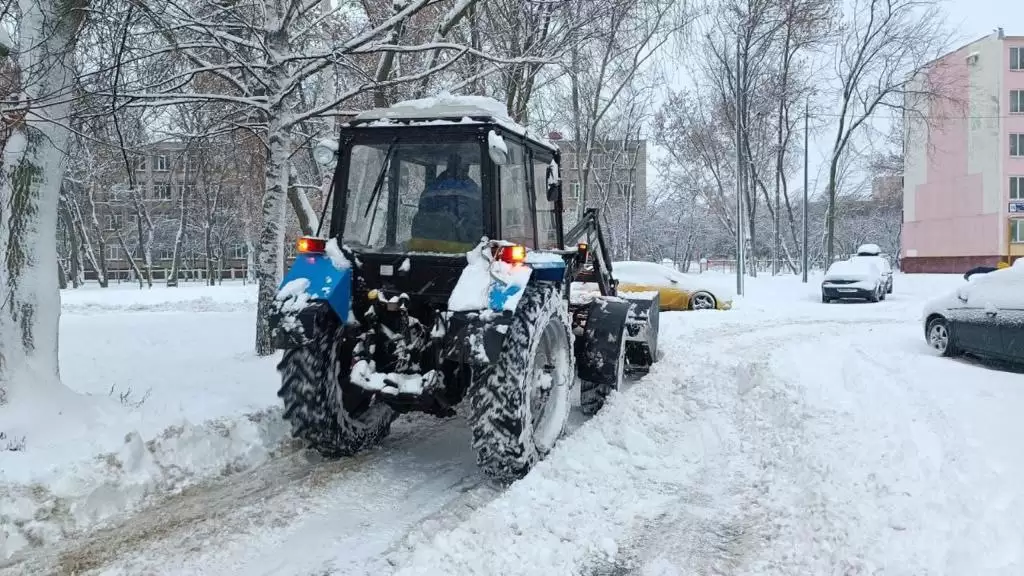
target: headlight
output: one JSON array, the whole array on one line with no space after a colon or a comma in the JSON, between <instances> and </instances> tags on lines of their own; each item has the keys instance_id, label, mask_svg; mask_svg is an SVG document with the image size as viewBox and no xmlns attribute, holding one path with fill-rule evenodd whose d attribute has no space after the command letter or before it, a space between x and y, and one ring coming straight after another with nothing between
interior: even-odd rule
<instances>
[{"instance_id":1,"label":"headlight","mask_svg":"<svg viewBox=\"0 0 1024 576\"><path fill-rule=\"evenodd\" d=\"M316 162L324 166L328 166L332 164L336 161L337 151L337 146L332 142L326 141L322 141L314 147L313 154Z\"/></svg>"}]
</instances>

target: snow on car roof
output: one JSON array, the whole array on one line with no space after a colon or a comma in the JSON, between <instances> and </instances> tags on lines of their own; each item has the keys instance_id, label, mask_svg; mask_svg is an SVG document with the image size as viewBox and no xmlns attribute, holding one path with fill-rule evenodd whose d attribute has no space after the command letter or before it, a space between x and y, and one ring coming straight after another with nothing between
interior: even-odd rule
<instances>
[{"instance_id":1,"label":"snow on car roof","mask_svg":"<svg viewBox=\"0 0 1024 576\"><path fill-rule=\"evenodd\" d=\"M528 129L512 120L507 111L505 104L493 98L482 96L470 96L444 94L436 96L403 101L386 108L376 108L362 112L355 117L356 122L372 122L372 125L388 125L390 120L417 120L427 124L447 123L441 119L459 119L459 123L472 123L472 118L486 118L516 134L526 135L553 150L557 150L556 146L546 139L530 133Z\"/></svg>"},{"instance_id":2,"label":"snow on car roof","mask_svg":"<svg viewBox=\"0 0 1024 576\"><path fill-rule=\"evenodd\" d=\"M704 274L698 275L684 274L659 263L643 261L617 261L612 263L612 275L622 283L662 287L672 287L690 291L707 291L715 294L717 298L730 298L735 294L722 279Z\"/></svg>"},{"instance_id":3,"label":"snow on car roof","mask_svg":"<svg viewBox=\"0 0 1024 576\"><path fill-rule=\"evenodd\" d=\"M876 256L881 254L881 248L876 244L861 244L857 249L857 255L865 255Z\"/></svg>"},{"instance_id":4,"label":"snow on car roof","mask_svg":"<svg viewBox=\"0 0 1024 576\"><path fill-rule=\"evenodd\" d=\"M880 270L877 264L873 259L859 258L853 258L853 259L834 262L827 271L827 275L846 274L879 274Z\"/></svg>"}]
</instances>

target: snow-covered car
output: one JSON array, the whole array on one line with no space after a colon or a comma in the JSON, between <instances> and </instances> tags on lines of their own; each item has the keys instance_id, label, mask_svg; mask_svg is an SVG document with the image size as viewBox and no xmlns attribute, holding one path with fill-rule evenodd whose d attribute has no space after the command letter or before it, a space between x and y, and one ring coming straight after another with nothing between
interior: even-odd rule
<instances>
[{"instance_id":1,"label":"snow-covered car","mask_svg":"<svg viewBox=\"0 0 1024 576\"><path fill-rule=\"evenodd\" d=\"M864 244L858 247L856 255L852 256L850 260L870 260L876 263L885 279L885 291L887 295L893 293L893 270L890 261L881 251L878 245L874 244Z\"/></svg>"},{"instance_id":2,"label":"snow-covered car","mask_svg":"<svg viewBox=\"0 0 1024 576\"><path fill-rule=\"evenodd\" d=\"M724 282L720 283L692 275L682 273L658 263L638 261L622 261L612 263L612 272L619 285L619 292L659 292L661 310L668 311L703 310L708 309L727 310L732 307L733 293Z\"/></svg>"},{"instance_id":3,"label":"snow-covered car","mask_svg":"<svg viewBox=\"0 0 1024 576\"><path fill-rule=\"evenodd\" d=\"M963 353L1024 364L1024 263L1023 258L1013 266L976 276L953 292L930 301L924 309L924 329L927 343L944 356L955 356Z\"/></svg>"},{"instance_id":4,"label":"snow-covered car","mask_svg":"<svg viewBox=\"0 0 1024 576\"><path fill-rule=\"evenodd\" d=\"M822 302L828 303L834 300L849 299L862 299L875 302L885 299L886 291L886 280L882 270L874 259L866 258L852 258L848 260L834 262L826 273L821 286L822 294Z\"/></svg>"}]
</instances>

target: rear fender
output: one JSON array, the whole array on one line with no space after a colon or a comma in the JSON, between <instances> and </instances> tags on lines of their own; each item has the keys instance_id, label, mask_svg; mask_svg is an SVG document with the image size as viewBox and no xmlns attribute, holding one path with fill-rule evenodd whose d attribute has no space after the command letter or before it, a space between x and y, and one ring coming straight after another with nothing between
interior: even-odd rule
<instances>
[{"instance_id":1,"label":"rear fender","mask_svg":"<svg viewBox=\"0 0 1024 576\"><path fill-rule=\"evenodd\" d=\"M284 348L305 345L314 335L314 322L316 315L330 310L344 323L350 318L352 283L352 270L349 266L337 267L328 256L323 254L302 254L297 257L285 276L277 292L270 320L272 337L277 347Z\"/></svg>"},{"instance_id":2,"label":"rear fender","mask_svg":"<svg viewBox=\"0 0 1024 576\"><path fill-rule=\"evenodd\" d=\"M449 315L445 339L444 354L445 358L462 364L481 366L491 364L497 361L508 329L512 319L512 313L497 314L492 312L454 312Z\"/></svg>"}]
</instances>

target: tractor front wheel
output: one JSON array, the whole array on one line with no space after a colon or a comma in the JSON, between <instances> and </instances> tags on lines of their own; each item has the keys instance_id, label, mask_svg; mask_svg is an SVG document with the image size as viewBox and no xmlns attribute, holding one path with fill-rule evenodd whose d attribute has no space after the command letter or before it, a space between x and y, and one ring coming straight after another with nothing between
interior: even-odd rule
<instances>
[{"instance_id":1,"label":"tractor front wheel","mask_svg":"<svg viewBox=\"0 0 1024 576\"><path fill-rule=\"evenodd\" d=\"M532 285L527 287L505 336L499 358L491 364L475 368L470 396L472 444L478 455L478 464L484 472L496 480L507 483L524 477L534 465L548 454L562 433L568 420L570 405L570 392L575 372L572 338L566 303L556 286Z\"/></svg>"},{"instance_id":2,"label":"tractor front wheel","mask_svg":"<svg viewBox=\"0 0 1024 576\"><path fill-rule=\"evenodd\" d=\"M397 415L393 410L350 382L352 350L352 341L345 338L344 329L334 312L325 308L319 312L315 323L316 334L312 341L303 347L286 350L277 368L283 380L278 395L284 402L284 419L290 422L293 436L306 441L311 448L328 458L350 456L377 443L389 433L391 424Z\"/></svg>"}]
</instances>

